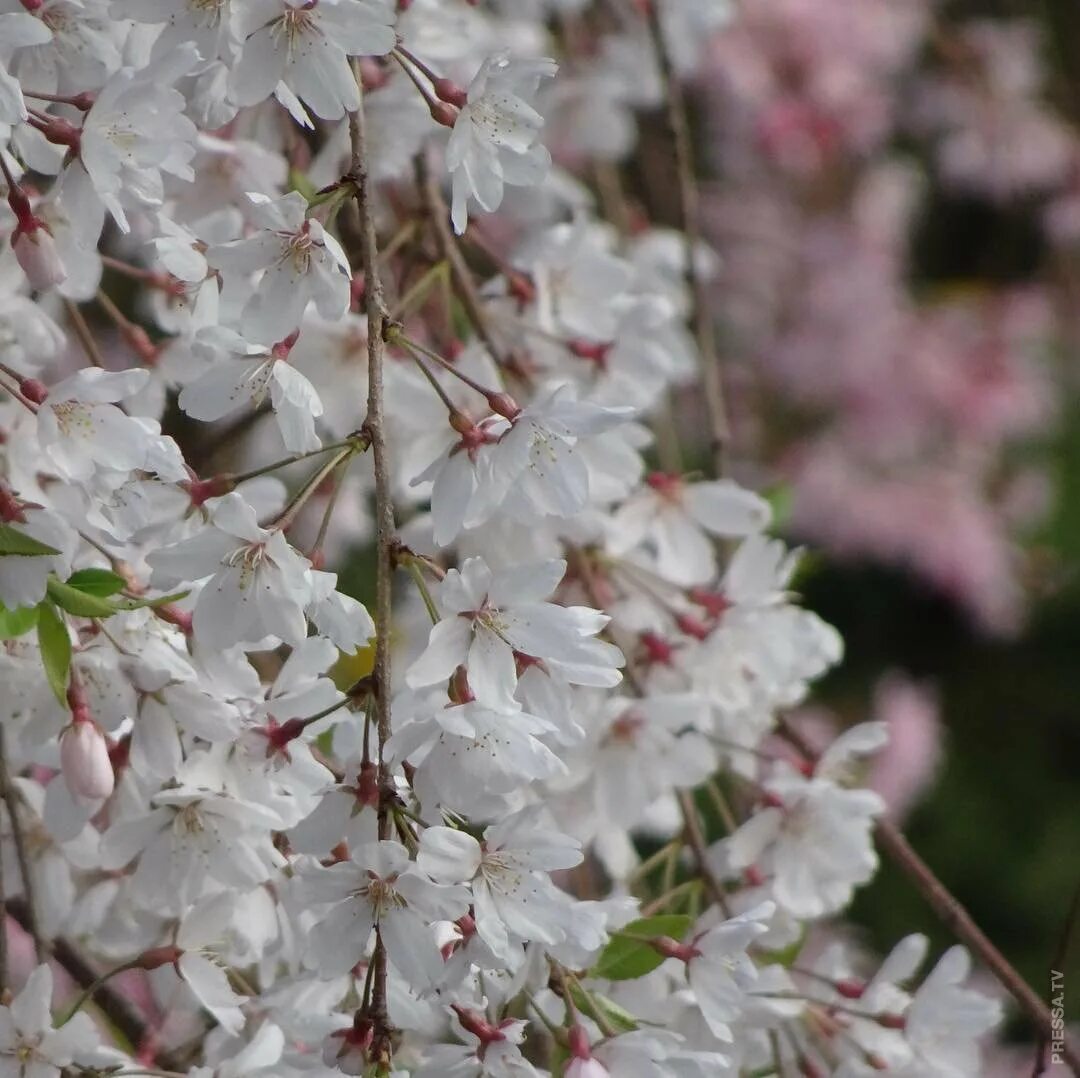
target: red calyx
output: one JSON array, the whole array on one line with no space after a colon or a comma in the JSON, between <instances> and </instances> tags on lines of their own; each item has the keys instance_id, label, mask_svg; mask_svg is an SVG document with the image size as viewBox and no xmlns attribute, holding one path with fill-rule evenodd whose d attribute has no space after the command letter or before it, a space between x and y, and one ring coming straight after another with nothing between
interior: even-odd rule
<instances>
[{"instance_id":1,"label":"red calyx","mask_svg":"<svg viewBox=\"0 0 1080 1078\"><path fill-rule=\"evenodd\" d=\"M680 475L661 472L651 472L646 477L646 483L660 495L667 498L673 498L682 487L683 481Z\"/></svg>"},{"instance_id":2,"label":"red calyx","mask_svg":"<svg viewBox=\"0 0 1080 1078\"><path fill-rule=\"evenodd\" d=\"M38 380L33 378L25 378L20 381L19 386L20 393L29 401L35 404L42 404L48 396L48 387Z\"/></svg>"},{"instance_id":3,"label":"red calyx","mask_svg":"<svg viewBox=\"0 0 1080 1078\"><path fill-rule=\"evenodd\" d=\"M851 978L837 981L834 986L838 994L848 999L857 999L861 998L865 991L866 986L864 982Z\"/></svg>"},{"instance_id":4,"label":"red calyx","mask_svg":"<svg viewBox=\"0 0 1080 1078\"><path fill-rule=\"evenodd\" d=\"M193 506L197 508L202 506L208 499L221 496L230 492L235 489L235 483L231 476L225 475L218 475L205 480L194 479L188 482L185 486Z\"/></svg>"},{"instance_id":5,"label":"red calyx","mask_svg":"<svg viewBox=\"0 0 1080 1078\"><path fill-rule=\"evenodd\" d=\"M65 146L74 154L79 154L81 146L81 130L68 121L59 117L51 116L46 120L38 120L32 117L30 123L40 131L47 140L55 144Z\"/></svg>"},{"instance_id":6,"label":"red calyx","mask_svg":"<svg viewBox=\"0 0 1080 1078\"><path fill-rule=\"evenodd\" d=\"M452 1004L452 1008L456 1013L461 1024L464 1029L478 1038L482 1047L505 1039L505 1035L500 1028L491 1024L481 1015L465 1008L458 1004Z\"/></svg>"},{"instance_id":7,"label":"red calyx","mask_svg":"<svg viewBox=\"0 0 1080 1078\"><path fill-rule=\"evenodd\" d=\"M376 763L369 761L364 761L361 766L354 792L355 797L359 805L377 809L380 801L380 795L378 781L378 769Z\"/></svg>"},{"instance_id":8,"label":"red calyx","mask_svg":"<svg viewBox=\"0 0 1080 1078\"><path fill-rule=\"evenodd\" d=\"M271 350L271 354L275 360L286 360L299 337L300 330L296 329L284 339L274 344Z\"/></svg>"},{"instance_id":9,"label":"red calyx","mask_svg":"<svg viewBox=\"0 0 1080 1078\"><path fill-rule=\"evenodd\" d=\"M475 698L468 681L467 669L463 666L459 666L450 680L449 694L452 701L456 704L462 704L472 702Z\"/></svg>"},{"instance_id":10,"label":"red calyx","mask_svg":"<svg viewBox=\"0 0 1080 1078\"><path fill-rule=\"evenodd\" d=\"M675 647L657 634L650 631L640 633L640 641L645 651L645 658L648 663L669 666L673 663Z\"/></svg>"},{"instance_id":11,"label":"red calyx","mask_svg":"<svg viewBox=\"0 0 1080 1078\"><path fill-rule=\"evenodd\" d=\"M280 754L287 760L291 759L289 751L290 743L302 734L306 724L302 718L292 718L280 724L271 716L266 725L255 732L267 740L266 758Z\"/></svg>"},{"instance_id":12,"label":"red calyx","mask_svg":"<svg viewBox=\"0 0 1080 1078\"><path fill-rule=\"evenodd\" d=\"M7 523L18 522L24 524L26 520L24 506L15 496L7 485L0 481L0 522Z\"/></svg>"},{"instance_id":13,"label":"red calyx","mask_svg":"<svg viewBox=\"0 0 1080 1078\"><path fill-rule=\"evenodd\" d=\"M677 626L682 632L699 640L705 640L711 634L712 628L690 615L684 614L677 614L674 619Z\"/></svg>"},{"instance_id":14,"label":"red calyx","mask_svg":"<svg viewBox=\"0 0 1080 1078\"><path fill-rule=\"evenodd\" d=\"M881 1026L888 1029L903 1030L906 1026L906 1016L899 1014L886 1013L878 1016L877 1021Z\"/></svg>"},{"instance_id":15,"label":"red calyx","mask_svg":"<svg viewBox=\"0 0 1080 1078\"><path fill-rule=\"evenodd\" d=\"M762 886L765 881L764 873L756 866L752 865L743 870L743 878L749 886L756 887Z\"/></svg>"},{"instance_id":16,"label":"red calyx","mask_svg":"<svg viewBox=\"0 0 1080 1078\"><path fill-rule=\"evenodd\" d=\"M432 87L436 95L440 100L453 106L458 109L463 108L467 102L467 93L451 79L443 78L433 80Z\"/></svg>"},{"instance_id":17,"label":"red calyx","mask_svg":"<svg viewBox=\"0 0 1080 1078\"><path fill-rule=\"evenodd\" d=\"M184 952L173 944L150 949L144 952L136 961L136 966L141 969L149 971L167 964L176 964Z\"/></svg>"},{"instance_id":18,"label":"red calyx","mask_svg":"<svg viewBox=\"0 0 1080 1078\"><path fill-rule=\"evenodd\" d=\"M660 936L649 941L651 947L666 958L674 958L687 963L694 958L700 956L701 952L691 943L681 943L668 936Z\"/></svg>"},{"instance_id":19,"label":"red calyx","mask_svg":"<svg viewBox=\"0 0 1080 1078\"><path fill-rule=\"evenodd\" d=\"M713 591L700 587L694 587L687 590L687 596L691 602L702 607L711 618L718 619L733 605L721 592Z\"/></svg>"},{"instance_id":20,"label":"red calyx","mask_svg":"<svg viewBox=\"0 0 1080 1078\"><path fill-rule=\"evenodd\" d=\"M601 343L578 339L567 342L567 347L570 352L577 357L595 363L601 370L606 369L608 356L613 346L613 342Z\"/></svg>"}]
</instances>

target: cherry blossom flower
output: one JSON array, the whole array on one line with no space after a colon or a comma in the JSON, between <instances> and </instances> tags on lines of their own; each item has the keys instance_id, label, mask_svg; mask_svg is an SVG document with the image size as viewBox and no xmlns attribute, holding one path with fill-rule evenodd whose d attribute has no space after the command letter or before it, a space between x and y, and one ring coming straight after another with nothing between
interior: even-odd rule
<instances>
[{"instance_id":1,"label":"cherry blossom flower","mask_svg":"<svg viewBox=\"0 0 1080 1078\"><path fill-rule=\"evenodd\" d=\"M438 919L455 919L467 909L468 892L464 887L433 883L409 858L407 850L398 843L385 841L355 850L351 861L338 863L304 878L302 885L306 901L331 907L313 930L310 952L324 976L338 976L356 965L365 954L370 933L377 927L390 959L410 984L420 990L437 982L443 962L427 924Z\"/></svg>"},{"instance_id":2,"label":"cherry blossom flower","mask_svg":"<svg viewBox=\"0 0 1080 1078\"><path fill-rule=\"evenodd\" d=\"M339 243L317 220L306 217L306 202L296 191L276 200L256 192L248 192L251 214L260 230L252 236L213 247L207 255L210 264L228 274L250 274L265 270L258 286L245 305L240 320L240 332L255 341L271 345L283 340L298 328L305 308L312 300L323 317L334 319L343 316L349 304L349 263Z\"/></svg>"},{"instance_id":3,"label":"cherry blossom flower","mask_svg":"<svg viewBox=\"0 0 1080 1078\"><path fill-rule=\"evenodd\" d=\"M598 647L591 638L606 625L606 617L585 607L564 608L541 600L553 593L566 570L566 562L556 561L493 574L481 558L465 560L460 571L450 570L440 589L440 604L448 616L433 626L427 649L412 666L407 680L412 688L420 688L450 677L460 665L466 667L470 688L479 702L494 708L517 710L514 694L517 681L515 654L581 666L617 667L622 659L617 649L609 645Z\"/></svg>"},{"instance_id":4,"label":"cherry blossom flower","mask_svg":"<svg viewBox=\"0 0 1080 1078\"><path fill-rule=\"evenodd\" d=\"M558 943L565 935L567 896L553 886L546 872L573 867L582 860L581 848L572 838L542 826L533 812L526 810L486 829L483 844L465 833L441 826L426 829L416 863L433 879L446 882L470 882L476 930L495 955L510 965L516 961L512 941Z\"/></svg>"},{"instance_id":5,"label":"cherry blossom flower","mask_svg":"<svg viewBox=\"0 0 1080 1078\"><path fill-rule=\"evenodd\" d=\"M304 611L311 597L307 574L310 563L291 548L281 531L260 528L253 509L236 493L224 496L213 511L212 522L191 538L153 552L148 559L154 571L153 579L159 586L210 577L201 589L194 610L194 629L207 647L230 647L237 644L256 645L272 635L294 645L305 637L307 624Z\"/></svg>"},{"instance_id":6,"label":"cherry blossom flower","mask_svg":"<svg viewBox=\"0 0 1080 1078\"><path fill-rule=\"evenodd\" d=\"M357 55L384 55L395 46L393 5L387 0L338 0L334 3L311 4L297 0L238 0L237 31L243 42L239 59L230 72L230 92L238 105L253 105L267 98L281 82L320 118L332 120L358 108L361 100L347 57Z\"/></svg>"},{"instance_id":7,"label":"cherry blossom flower","mask_svg":"<svg viewBox=\"0 0 1080 1078\"><path fill-rule=\"evenodd\" d=\"M64 478L84 482L101 469L160 471L165 478L177 480L185 476L175 444L167 438L163 447L156 439L156 424L139 420L125 414L115 403L131 397L144 387L149 378L148 371L135 369L116 373L90 368L81 370L49 387L41 403L37 418L37 437L50 462ZM158 452L159 447L167 449L168 456Z\"/></svg>"},{"instance_id":8,"label":"cherry blossom flower","mask_svg":"<svg viewBox=\"0 0 1080 1078\"><path fill-rule=\"evenodd\" d=\"M554 77L558 67L552 59L521 60L502 53L486 59L469 86L466 101L455 121L447 148L446 163L452 178L452 219L456 233L464 232L467 222L467 204L471 197L488 213L497 210L502 201L504 184L531 186L541 181L550 165L550 154L537 141L544 120L526 100L535 95L541 79Z\"/></svg>"},{"instance_id":9,"label":"cherry blossom flower","mask_svg":"<svg viewBox=\"0 0 1080 1078\"><path fill-rule=\"evenodd\" d=\"M8 1074L33 1074L34 1078L59 1078L64 1069L76 1062L94 1063L92 1048L98 1041L96 1028L88 1015L80 1013L75 1015L60 1028L54 1028L51 1014L53 983L51 968L46 964L35 967L23 988L9 1005L0 1005L0 1070Z\"/></svg>"},{"instance_id":10,"label":"cherry blossom flower","mask_svg":"<svg viewBox=\"0 0 1080 1078\"><path fill-rule=\"evenodd\" d=\"M281 430L283 443L289 451L298 453L314 451L322 444L315 432L315 421L322 413L322 404L314 387L287 359L283 349L267 349L249 343L239 335L219 327L214 327L196 337L192 349L209 360L203 372L183 387L178 400L180 408L194 419L212 421L223 418L245 405L255 409L268 397Z\"/></svg>"}]
</instances>

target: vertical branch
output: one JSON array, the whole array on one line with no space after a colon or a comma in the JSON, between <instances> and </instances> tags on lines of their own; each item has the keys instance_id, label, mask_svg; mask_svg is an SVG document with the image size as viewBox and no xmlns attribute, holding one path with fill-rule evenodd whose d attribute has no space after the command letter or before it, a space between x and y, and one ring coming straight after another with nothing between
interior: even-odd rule
<instances>
[{"instance_id":1,"label":"vertical branch","mask_svg":"<svg viewBox=\"0 0 1080 1078\"><path fill-rule=\"evenodd\" d=\"M363 427L372 449L375 481L376 570L374 693L380 799L378 814L379 839L390 839L391 821L386 800L391 781L384 751L391 735L390 701L391 693L392 548L395 534L395 524L385 430L383 372L388 314L379 272L377 242L371 204L371 189L367 163L362 81L357 74L356 80L361 99L360 107L349 115L351 154L349 179L353 184L360 223L361 261L364 274L367 323L368 381L367 415ZM374 975L369 1013L377 1034L371 1051L381 1072L389 1072L392 1049L387 1004L387 965L385 947L377 930L373 957Z\"/></svg>"},{"instance_id":2,"label":"vertical branch","mask_svg":"<svg viewBox=\"0 0 1080 1078\"><path fill-rule=\"evenodd\" d=\"M47 958L48 952L42 937L37 919L34 889L24 835L19 817L19 796L11 781L6 752L5 730L0 724L0 794L7 809L19 869L22 880L26 911L26 928L32 938L37 962L41 963Z\"/></svg>"},{"instance_id":3,"label":"vertical branch","mask_svg":"<svg viewBox=\"0 0 1080 1078\"><path fill-rule=\"evenodd\" d=\"M8 979L7 915L8 917L6 892L4 888L4 872L2 852L3 846L1 837L0 839L0 995L9 988Z\"/></svg>"},{"instance_id":4,"label":"vertical branch","mask_svg":"<svg viewBox=\"0 0 1080 1078\"><path fill-rule=\"evenodd\" d=\"M694 328L700 355L702 380L709 422L713 475L723 475L726 452L730 434L724 389L714 326L709 307L706 285L699 268L698 257L701 240L699 193L696 180L692 140L681 86L675 73L663 36L659 3L648 3L645 8L657 61L675 159L682 230L685 238L686 280L692 296Z\"/></svg>"}]
</instances>

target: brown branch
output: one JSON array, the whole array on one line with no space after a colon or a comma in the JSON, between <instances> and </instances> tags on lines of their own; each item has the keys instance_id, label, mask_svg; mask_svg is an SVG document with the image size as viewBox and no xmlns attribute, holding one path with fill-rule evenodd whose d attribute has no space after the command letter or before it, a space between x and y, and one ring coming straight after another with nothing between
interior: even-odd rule
<instances>
[{"instance_id":1,"label":"brown branch","mask_svg":"<svg viewBox=\"0 0 1080 1078\"><path fill-rule=\"evenodd\" d=\"M7 809L20 874L27 913L25 928L33 941L36 958L39 964L45 959L47 948L41 935L36 913L37 908L34 895L34 885L30 869L30 863L19 815L19 795L12 782L7 759L5 730L0 724L0 794Z\"/></svg>"},{"instance_id":2,"label":"brown branch","mask_svg":"<svg viewBox=\"0 0 1080 1078\"><path fill-rule=\"evenodd\" d=\"M714 903L718 905L726 916L730 916L726 893L709 866L707 860L707 847L701 827L697 809L692 793L686 790L680 790L677 795L684 823L684 830L687 843L693 854L698 873L708 894Z\"/></svg>"},{"instance_id":3,"label":"brown branch","mask_svg":"<svg viewBox=\"0 0 1080 1078\"><path fill-rule=\"evenodd\" d=\"M682 89L664 41L660 17L661 3L648 3L645 8L658 66L677 171L681 224L685 239L685 276L692 296L694 328L700 355L700 367L709 423L713 470L716 476L723 474L726 452L730 434L725 395L713 321L709 308L706 283L701 273L698 258L701 245L700 202L696 179L692 139Z\"/></svg>"},{"instance_id":4,"label":"brown branch","mask_svg":"<svg viewBox=\"0 0 1080 1078\"><path fill-rule=\"evenodd\" d=\"M92 1000L113 1027L137 1050L145 1042L148 1031L146 1022L131 1002L107 983L101 983L93 991ZM98 979L99 973L75 945L63 937L57 937L46 945L46 955L51 956L82 989L89 989ZM29 906L23 899L8 901L8 911L14 920L29 933L32 919ZM171 1070L175 1061L164 1055L159 1055L156 1064Z\"/></svg>"},{"instance_id":5,"label":"brown branch","mask_svg":"<svg viewBox=\"0 0 1080 1078\"><path fill-rule=\"evenodd\" d=\"M916 852L896 825L882 817L875 823L875 835L879 849L902 870L948 930L975 954L1009 993L1032 1023L1040 1036L1052 1037L1052 1018L1050 1009L977 924L967 910ZM808 760L816 760L820 755L790 723L785 721L782 730L788 739ZM1080 1052L1070 1040L1064 1039L1062 1053L1073 1074L1080 1075Z\"/></svg>"},{"instance_id":6,"label":"brown branch","mask_svg":"<svg viewBox=\"0 0 1080 1078\"><path fill-rule=\"evenodd\" d=\"M2 840L0 840L0 996L10 987L8 983L8 956L7 919L8 913L6 893L4 887L4 874L2 852Z\"/></svg>"},{"instance_id":7,"label":"brown branch","mask_svg":"<svg viewBox=\"0 0 1080 1078\"><path fill-rule=\"evenodd\" d=\"M890 820L878 820L875 829L878 845L909 878L947 928L976 954L1014 999L1031 1021L1041 1036L1050 1038L1052 1034L1052 1015L1046 1004L978 926L963 905L952 894L911 846L900 830ZM1063 1043L1062 1054L1073 1073L1080 1075L1080 1052L1068 1038Z\"/></svg>"},{"instance_id":8,"label":"brown branch","mask_svg":"<svg viewBox=\"0 0 1080 1078\"><path fill-rule=\"evenodd\" d=\"M367 324L368 380L367 415L363 427L372 449L375 483L375 513L377 562L375 616L374 706L378 747L378 777L381 796L378 815L379 839L390 839L391 823L386 792L392 787L385 749L391 735L391 644L393 551L396 531L385 431L383 373L388 315L379 271L377 242L371 204L371 190L367 164L362 79L356 79L361 99L360 107L349 115L351 154L349 178L353 184L360 223L361 262L364 274ZM392 1049L392 1033L387 1010L387 958L381 934L377 933L372 961L375 969L369 1012L376 1029L371 1053L377 1063L388 1068Z\"/></svg>"}]
</instances>

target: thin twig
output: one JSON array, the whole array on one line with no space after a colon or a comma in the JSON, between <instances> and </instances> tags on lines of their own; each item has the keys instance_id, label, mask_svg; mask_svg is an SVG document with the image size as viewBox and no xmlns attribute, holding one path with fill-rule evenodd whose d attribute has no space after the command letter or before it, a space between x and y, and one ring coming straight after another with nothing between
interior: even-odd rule
<instances>
[{"instance_id":1,"label":"thin twig","mask_svg":"<svg viewBox=\"0 0 1080 1078\"><path fill-rule=\"evenodd\" d=\"M449 213L437 180L428 166L426 158L421 152L416 159L417 181L434 230L441 256L449 265L456 292L474 329L495 361L501 366L511 366L511 358L500 346L495 338L483 309L482 303L470 270L450 229Z\"/></svg>"},{"instance_id":2,"label":"thin twig","mask_svg":"<svg viewBox=\"0 0 1080 1078\"><path fill-rule=\"evenodd\" d=\"M391 692L392 553L396 530L385 431L383 375L387 310L379 271L377 246L367 162L362 80L356 79L361 99L360 107L348 116L351 148L350 179L354 188L360 224L361 262L365 278L365 301L367 320L368 385L367 414L364 424L372 452L375 483L375 513L377 562L375 616L374 701L378 747L379 805L379 838L390 839L392 822L384 796L391 783L385 748L391 736L390 696ZM371 1048L377 1064L389 1066L391 1051L391 1030L387 1006L387 957L381 934L377 932L373 963L375 967L369 1016L377 1029L377 1041Z\"/></svg>"},{"instance_id":3,"label":"thin twig","mask_svg":"<svg viewBox=\"0 0 1080 1078\"><path fill-rule=\"evenodd\" d=\"M137 1047L144 1042L147 1032L147 1024L127 998L107 983L100 983L93 991L92 998L94 1003L128 1042ZM55 937L48 946L46 956L50 955L84 991L99 981L99 974L76 946L64 937ZM13 919L27 932L31 933L31 915L28 903L22 899L9 901L8 910ZM165 1067L171 1067L174 1061L160 1055L157 1061Z\"/></svg>"},{"instance_id":4,"label":"thin twig","mask_svg":"<svg viewBox=\"0 0 1080 1078\"><path fill-rule=\"evenodd\" d=\"M878 846L906 875L949 931L975 954L1010 994L1041 1036L1051 1037L1053 1029L1051 1011L1015 968L980 928L967 910L916 852L896 825L880 817L874 826ZM783 730L788 739L810 760L815 760L820 754L786 721ZM1073 1073L1080 1076L1080 1053L1070 1039L1064 1039L1061 1053Z\"/></svg>"},{"instance_id":5,"label":"thin twig","mask_svg":"<svg viewBox=\"0 0 1080 1078\"><path fill-rule=\"evenodd\" d=\"M710 898L719 906L726 916L730 916L726 893L709 866L707 856L707 848L693 796L690 791L680 790L677 796L683 818L686 841L693 854L698 873Z\"/></svg>"},{"instance_id":6,"label":"thin twig","mask_svg":"<svg viewBox=\"0 0 1080 1078\"><path fill-rule=\"evenodd\" d=\"M909 878L944 924L959 940L970 948L1008 991L1042 1036L1053 1037L1052 1015L1046 1004L978 926L963 905L944 885L910 845L900 830L891 821L880 819L875 828L878 845ZM1061 1054L1074 1074L1080 1075L1080 1052L1070 1039L1064 1039Z\"/></svg>"},{"instance_id":7,"label":"thin twig","mask_svg":"<svg viewBox=\"0 0 1080 1078\"><path fill-rule=\"evenodd\" d=\"M37 908L27 849L20 819L19 806L19 795L12 782L8 766L4 728L0 724L0 794L6 806L22 883L27 913L26 928L33 941L37 963L44 962L48 950L41 935L36 912Z\"/></svg>"},{"instance_id":8,"label":"thin twig","mask_svg":"<svg viewBox=\"0 0 1080 1078\"><path fill-rule=\"evenodd\" d=\"M706 284L700 269L699 256L701 246L700 201L696 179L692 140L682 90L665 43L660 20L661 3L651 3L645 6L657 61L673 147L678 181L681 224L685 239L685 275L692 296L694 325L700 356L702 381L709 421L713 467L717 475L722 474L730 433L723 382L713 320L710 312Z\"/></svg>"},{"instance_id":9,"label":"thin twig","mask_svg":"<svg viewBox=\"0 0 1080 1078\"><path fill-rule=\"evenodd\" d=\"M92 365L99 368L105 368L105 363L101 351L85 318L77 304L69 299L63 298L63 306L87 357Z\"/></svg>"},{"instance_id":10,"label":"thin twig","mask_svg":"<svg viewBox=\"0 0 1080 1078\"><path fill-rule=\"evenodd\" d=\"M4 875L2 851L3 845L0 840L0 995L9 988L8 979L7 914L7 903L6 892L4 888Z\"/></svg>"}]
</instances>

